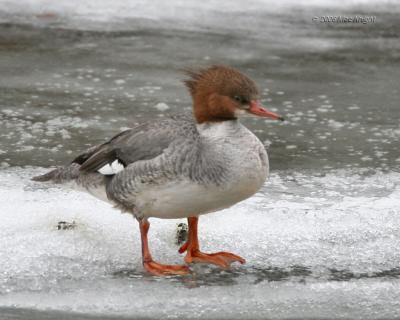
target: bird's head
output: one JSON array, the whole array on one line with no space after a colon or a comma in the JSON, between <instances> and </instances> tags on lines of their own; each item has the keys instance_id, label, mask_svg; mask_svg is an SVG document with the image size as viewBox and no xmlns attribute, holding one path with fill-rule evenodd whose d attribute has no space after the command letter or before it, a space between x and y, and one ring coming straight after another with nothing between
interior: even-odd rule
<instances>
[{"instance_id":1,"label":"bird's head","mask_svg":"<svg viewBox=\"0 0 400 320\"><path fill-rule=\"evenodd\" d=\"M185 73L189 78L184 81L192 97L193 101L194 114L198 123L211 122L215 122L227 120L233 120L243 115L252 114L260 117L264 117L283 121L282 117L268 110L260 104L260 98L258 89L254 81L234 68L220 65L215 65L208 68L194 70L186 68Z\"/></svg>"}]
</instances>

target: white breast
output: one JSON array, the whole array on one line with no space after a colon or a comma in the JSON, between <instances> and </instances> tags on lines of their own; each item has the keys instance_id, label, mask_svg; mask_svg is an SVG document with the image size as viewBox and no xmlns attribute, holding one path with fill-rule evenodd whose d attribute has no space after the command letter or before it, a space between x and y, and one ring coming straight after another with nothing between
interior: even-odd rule
<instances>
[{"instance_id":1,"label":"white breast","mask_svg":"<svg viewBox=\"0 0 400 320\"><path fill-rule=\"evenodd\" d=\"M226 121L222 123L199 125L199 132L208 139L215 151L214 157L221 157L225 159L228 167L228 178L224 184L219 186L213 185L202 185L186 179L171 181L163 185L144 190L137 196L137 205L146 217L173 218L180 218L217 211L231 206L251 196L258 191L265 181L268 173L268 158L264 147L255 135L239 123L235 121Z\"/></svg>"}]
</instances>

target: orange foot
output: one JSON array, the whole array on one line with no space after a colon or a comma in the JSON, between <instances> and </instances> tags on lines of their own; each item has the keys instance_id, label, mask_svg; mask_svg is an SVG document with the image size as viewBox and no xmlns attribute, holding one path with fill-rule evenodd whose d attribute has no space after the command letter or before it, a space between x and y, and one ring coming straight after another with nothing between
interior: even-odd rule
<instances>
[{"instance_id":1,"label":"orange foot","mask_svg":"<svg viewBox=\"0 0 400 320\"><path fill-rule=\"evenodd\" d=\"M144 262L143 265L147 272L148 272L154 275L160 276L165 275L184 275L190 273L190 269L186 266L182 265L167 265L161 264L151 260L151 261Z\"/></svg>"},{"instance_id":2,"label":"orange foot","mask_svg":"<svg viewBox=\"0 0 400 320\"><path fill-rule=\"evenodd\" d=\"M224 252L210 253L211 254L204 253L197 249L191 249L193 250L188 250L187 254L184 259L186 263L190 264L191 263L210 263L218 266L225 269L229 268L231 263L236 262L243 264L245 263L245 259L237 255L228 252ZM182 253L188 249L188 244L186 243L179 249L179 253Z\"/></svg>"}]
</instances>

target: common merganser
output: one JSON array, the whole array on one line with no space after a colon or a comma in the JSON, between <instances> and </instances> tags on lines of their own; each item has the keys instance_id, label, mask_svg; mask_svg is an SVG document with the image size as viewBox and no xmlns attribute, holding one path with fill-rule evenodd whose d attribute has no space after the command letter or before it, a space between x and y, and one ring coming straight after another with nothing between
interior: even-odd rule
<instances>
[{"instance_id":1,"label":"common merganser","mask_svg":"<svg viewBox=\"0 0 400 320\"><path fill-rule=\"evenodd\" d=\"M265 148L258 138L239 122L238 117L248 114L282 120L280 116L265 109L259 102L259 92L255 83L249 78L235 69L220 65L215 65L207 68L185 70L188 77L184 82L192 96L194 116L188 115L173 116L166 119L147 122L120 133L105 143L96 146L81 154L66 166L33 178L36 181L50 181L57 183L70 184L133 215L139 223L142 246L142 259L144 268L153 275L180 274L187 274L190 270L187 265L165 265L154 261L150 252L147 237L150 224L148 219L153 217L165 219L188 218L189 233L187 242L179 249L180 254L187 251L184 261L188 264L198 262L214 264L223 268L228 268L232 262L246 263L242 257L228 252L220 252L209 254L200 251L197 232L198 216L227 208L255 194L264 183L268 175L269 167L268 157Z\"/></svg>"}]
</instances>

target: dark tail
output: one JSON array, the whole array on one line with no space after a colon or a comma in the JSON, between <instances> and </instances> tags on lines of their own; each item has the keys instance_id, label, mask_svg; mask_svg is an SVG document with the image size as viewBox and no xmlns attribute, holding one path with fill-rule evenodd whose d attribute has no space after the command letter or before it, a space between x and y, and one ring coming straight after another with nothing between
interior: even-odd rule
<instances>
[{"instance_id":1,"label":"dark tail","mask_svg":"<svg viewBox=\"0 0 400 320\"><path fill-rule=\"evenodd\" d=\"M57 174L59 170L60 169L55 169L51 171L42 175L35 176L31 178L31 180L36 181L43 182L52 180Z\"/></svg>"},{"instance_id":2,"label":"dark tail","mask_svg":"<svg viewBox=\"0 0 400 320\"><path fill-rule=\"evenodd\" d=\"M55 183L61 183L69 181L75 179L79 176L79 169L80 165L76 163L71 163L71 164L65 167L58 168L51 171L42 175L34 176L36 177L31 178L31 180L41 182L51 181Z\"/></svg>"},{"instance_id":3,"label":"dark tail","mask_svg":"<svg viewBox=\"0 0 400 320\"><path fill-rule=\"evenodd\" d=\"M84 153L81 154L72 161L69 165L55 169L47 173L31 178L31 180L41 182L51 181L55 183L61 183L76 179L79 175L79 170L82 164L95 153L99 146L96 146L91 148Z\"/></svg>"}]
</instances>

